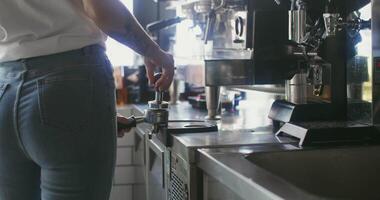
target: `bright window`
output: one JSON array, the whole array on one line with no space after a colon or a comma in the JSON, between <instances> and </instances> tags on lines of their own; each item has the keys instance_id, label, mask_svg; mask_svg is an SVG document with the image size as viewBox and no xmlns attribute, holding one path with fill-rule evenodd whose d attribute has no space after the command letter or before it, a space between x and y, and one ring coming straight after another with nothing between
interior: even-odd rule
<instances>
[{"instance_id":1,"label":"bright window","mask_svg":"<svg viewBox=\"0 0 380 200\"><path fill-rule=\"evenodd\" d=\"M357 45L357 47L358 55L363 56L370 56L372 48L371 35L371 30L361 30L360 33L362 37L362 42ZM368 5L364 7L360 10L361 16L362 19L367 20L371 18L371 4L368 4Z\"/></svg>"},{"instance_id":2,"label":"bright window","mask_svg":"<svg viewBox=\"0 0 380 200\"><path fill-rule=\"evenodd\" d=\"M111 62L114 67L119 66L131 66L134 64L134 60L135 54L132 50L125 46L125 45L121 44L109 37L108 38L106 42L107 51L106 52ZM133 13L133 0L120 0L129 10Z\"/></svg>"}]
</instances>

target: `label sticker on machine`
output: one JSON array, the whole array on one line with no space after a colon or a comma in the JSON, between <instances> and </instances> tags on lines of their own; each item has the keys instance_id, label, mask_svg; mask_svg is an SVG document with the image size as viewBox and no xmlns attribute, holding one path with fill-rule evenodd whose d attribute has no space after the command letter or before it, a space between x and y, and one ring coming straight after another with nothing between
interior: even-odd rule
<instances>
[{"instance_id":1,"label":"label sticker on machine","mask_svg":"<svg viewBox=\"0 0 380 200\"><path fill-rule=\"evenodd\" d=\"M375 66L377 70L380 70L380 58L375 58Z\"/></svg>"}]
</instances>

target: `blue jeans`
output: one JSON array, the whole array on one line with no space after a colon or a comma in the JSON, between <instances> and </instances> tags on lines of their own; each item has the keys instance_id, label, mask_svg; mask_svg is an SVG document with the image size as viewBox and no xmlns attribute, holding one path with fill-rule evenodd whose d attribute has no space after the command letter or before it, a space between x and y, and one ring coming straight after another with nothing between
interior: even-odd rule
<instances>
[{"instance_id":1,"label":"blue jeans","mask_svg":"<svg viewBox=\"0 0 380 200\"><path fill-rule=\"evenodd\" d=\"M115 89L111 66L102 48L96 45L63 53L9 62L0 63L0 200L107 200L109 197L115 165L116 139L116 132Z\"/></svg>"}]
</instances>

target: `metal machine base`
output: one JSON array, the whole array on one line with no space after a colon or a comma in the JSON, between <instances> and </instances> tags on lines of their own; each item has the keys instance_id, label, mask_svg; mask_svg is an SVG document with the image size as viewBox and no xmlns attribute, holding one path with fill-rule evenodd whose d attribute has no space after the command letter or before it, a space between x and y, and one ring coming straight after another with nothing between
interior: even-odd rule
<instances>
[{"instance_id":1,"label":"metal machine base","mask_svg":"<svg viewBox=\"0 0 380 200\"><path fill-rule=\"evenodd\" d=\"M270 111L269 116L273 121L273 130L277 136L282 135L294 137L300 140L299 143L300 146L327 145L351 144L360 143L360 144L367 143L378 143L380 138L380 131L375 127L367 124L355 122L350 122L340 118L338 114L334 110L331 104L325 103L303 104L293 104L289 102L281 100L277 100L273 104Z\"/></svg>"},{"instance_id":2,"label":"metal machine base","mask_svg":"<svg viewBox=\"0 0 380 200\"><path fill-rule=\"evenodd\" d=\"M282 100L278 100L273 103L268 117L273 120L283 122L306 121L312 121L333 120L333 119L337 120L336 115L333 108L331 104L327 103L315 103L299 104L295 104Z\"/></svg>"},{"instance_id":3,"label":"metal machine base","mask_svg":"<svg viewBox=\"0 0 380 200\"><path fill-rule=\"evenodd\" d=\"M166 146L170 146L171 144L171 139L170 135L173 134L197 133L200 133L218 131L218 129L217 125L212 123L198 121L200 122L196 122L193 120L189 120L189 122L186 122L186 120L180 120L182 121L174 122L170 122L169 120L168 126L166 130L164 129L156 133L158 139Z\"/></svg>"},{"instance_id":4,"label":"metal machine base","mask_svg":"<svg viewBox=\"0 0 380 200\"><path fill-rule=\"evenodd\" d=\"M354 123L350 122L337 122L332 121L328 122L312 122L286 123L277 131L276 136L285 135L297 138L299 139L299 145L302 146L328 145L351 144L361 144L374 143L378 144L380 141L380 131L376 127L363 124Z\"/></svg>"},{"instance_id":5,"label":"metal machine base","mask_svg":"<svg viewBox=\"0 0 380 200\"><path fill-rule=\"evenodd\" d=\"M295 104L282 100L278 100L273 103L269 113L268 117L273 120L273 132L277 132L280 128L283 123L294 122L303 122L324 121L329 121L346 120L341 116L341 113L337 113L331 103L315 103L299 104Z\"/></svg>"}]
</instances>

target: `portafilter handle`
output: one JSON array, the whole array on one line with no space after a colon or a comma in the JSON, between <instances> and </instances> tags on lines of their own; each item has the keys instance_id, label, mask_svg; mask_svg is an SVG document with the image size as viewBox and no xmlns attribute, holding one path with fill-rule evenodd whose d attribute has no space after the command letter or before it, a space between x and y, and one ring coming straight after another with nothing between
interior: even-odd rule
<instances>
[{"instance_id":1,"label":"portafilter handle","mask_svg":"<svg viewBox=\"0 0 380 200\"><path fill-rule=\"evenodd\" d=\"M160 109L157 109L164 106L166 102L163 102L163 92L156 88L155 95L155 100L151 102L149 102L149 108L146 112L144 116L137 117L133 116L129 117L128 119L128 123L119 123L118 121L118 130L129 129L135 127L139 123L145 122L152 123L155 127L155 129L158 129L158 124L167 123L168 119L168 111ZM154 83L155 83L161 78L162 74L163 73L157 73L155 74L154 75Z\"/></svg>"},{"instance_id":2,"label":"portafilter handle","mask_svg":"<svg viewBox=\"0 0 380 200\"><path fill-rule=\"evenodd\" d=\"M140 117L134 116L133 115L127 118L127 123L125 123L117 122L117 127L118 131L120 131L124 129L129 129L133 128L137 126L137 124L141 123L145 121L145 116L138 116Z\"/></svg>"}]
</instances>

